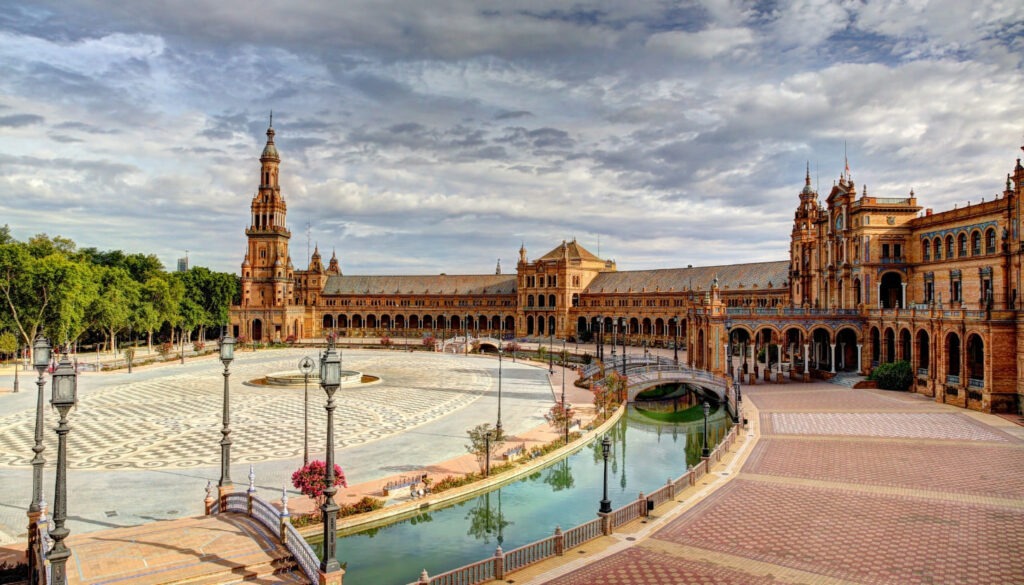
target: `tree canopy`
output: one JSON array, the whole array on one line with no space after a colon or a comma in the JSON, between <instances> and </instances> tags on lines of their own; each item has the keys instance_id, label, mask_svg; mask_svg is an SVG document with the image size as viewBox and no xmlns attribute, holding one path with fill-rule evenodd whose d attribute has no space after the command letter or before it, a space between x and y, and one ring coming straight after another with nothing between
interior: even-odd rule
<instances>
[{"instance_id":1,"label":"tree canopy","mask_svg":"<svg viewBox=\"0 0 1024 585\"><path fill-rule=\"evenodd\" d=\"M131 330L132 336L145 334L147 343L151 344L153 335L172 335L172 328L181 327L189 338L195 330L204 338L206 328L227 324L229 306L238 294L238 278L235 274L215 272L203 267L195 267L184 273L168 273L156 255L79 247L69 238L39 234L21 242L12 237L8 225L0 226L0 334L7 332L15 337L18 345L30 346L40 330L55 344L82 342L103 342L108 347L118 347L118 337Z\"/></svg>"}]
</instances>

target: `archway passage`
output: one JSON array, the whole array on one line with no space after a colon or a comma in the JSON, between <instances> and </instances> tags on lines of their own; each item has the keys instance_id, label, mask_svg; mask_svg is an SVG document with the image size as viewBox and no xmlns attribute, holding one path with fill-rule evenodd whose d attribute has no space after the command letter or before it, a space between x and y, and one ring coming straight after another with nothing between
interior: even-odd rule
<instances>
[{"instance_id":1,"label":"archway passage","mask_svg":"<svg viewBox=\"0 0 1024 585\"><path fill-rule=\"evenodd\" d=\"M261 319L254 319L252 322L252 341L263 341L263 324Z\"/></svg>"},{"instance_id":2,"label":"archway passage","mask_svg":"<svg viewBox=\"0 0 1024 585\"><path fill-rule=\"evenodd\" d=\"M848 372L856 372L858 367L857 342L856 334L852 329L844 328L839 331L836 336L837 346L837 360L838 358L837 370Z\"/></svg>"},{"instance_id":3,"label":"archway passage","mask_svg":"<svg viewBox=\"0 0 1024 585\"><path fill-rule=\"evenodd\" d=\"M969 381L969 385L973 387L984 387L985 374L984 353L984 343L981 337L976 334L972 334L968 337L967 346L967 370Z\"/></svg>"},{"instance_id":4,"label":"archway passage","mask_svg":"<svg viewBox=\"0 0 1024 585\"><path fill-rule=\"evenodd\" d=\"M930 364L930 348L928 332L922 329L918 332L917 339L917 353L916 358L917 362L916 367L918 375L928 376L928 371Z\"/></svg>"},{"instance_id":5,"label":"archway passage","mask_svg":"<svg viewBox=\"0 0 1024 585\"><path fill-rule=\"evenodd\" d=\"M903 293L902 278L900 274L895 272L888 272L882 276L879 293L880 295L880 301L882 308L891 308L902 307L902 295Z\"/></svg>"}]
</instances>

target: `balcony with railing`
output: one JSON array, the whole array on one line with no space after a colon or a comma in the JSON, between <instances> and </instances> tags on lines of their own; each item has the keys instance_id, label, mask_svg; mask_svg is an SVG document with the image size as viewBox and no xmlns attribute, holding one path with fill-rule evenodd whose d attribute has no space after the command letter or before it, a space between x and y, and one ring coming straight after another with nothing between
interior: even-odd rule
<instances>
[{"instance_id":1,"label":"balcony with railing","mask_svg":"<svg viewBox=\"0 0 1024 585\"><path fill-rule=\"evenodd\" d=\"M960 385L960 375L951 375L947 374L946 379L946 383L950 385Z\"/></svg>"}]
</instances>

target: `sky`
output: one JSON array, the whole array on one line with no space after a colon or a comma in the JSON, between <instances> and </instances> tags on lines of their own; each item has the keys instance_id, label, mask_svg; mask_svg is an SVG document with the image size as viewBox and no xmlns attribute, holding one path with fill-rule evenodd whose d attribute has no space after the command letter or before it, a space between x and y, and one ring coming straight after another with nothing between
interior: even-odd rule
<instances>
[{"instance_id":1,"label":"sky","mask_svg":"<svg viewBox=\"0 0 1024 585\"><path fill-rule=\"evenodd\" d=\"M250 202L259 184L259 160L272 110L295 268L307 266L307 241L328 257L336 250L345 274L482 274L514 271L520 244L532 260L572 238L626 270L786 260L792 221L807 166L823 201L848 160L853 180L872 197L904 197L913 189L921 206L942 211L1000 193L1024 142L1024 3L1014 0L793 1L649 0L574 2L519 0L515 2L354 0L339 2L225 0L0 2L0 219L19 240L41 233L71 237L81 246L157 254L169 269L187 250L192 264L237 273L244 254Z\"/></svg>"}]
</instances>

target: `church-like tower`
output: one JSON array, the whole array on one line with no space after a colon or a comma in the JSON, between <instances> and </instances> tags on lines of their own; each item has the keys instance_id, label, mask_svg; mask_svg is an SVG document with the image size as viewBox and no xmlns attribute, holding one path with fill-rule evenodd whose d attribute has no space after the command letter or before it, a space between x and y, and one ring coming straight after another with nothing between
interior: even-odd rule
<instances>
[{"instance_id":1,"label":"church-like tower","mask_svg":"<svg viewBox=\"0 0 1024 585\"><path fill-rule=\"evenodd\" d=\"M242 306L248 310L265 311L284 308L294 304L294 270L288 251L288 245L291 234L286 225L287 206L281 194L278 180L280 160L274 141L275 132L271 124L266 133L267 141L260 158L260 174L259 187L251 203L251 216L250 225L245 231L247 238L247 251L242 266ZM265 331L252 332L254 339L275 338L280 337L282 322L268 313L267 323L275 328Z\"/></svg>"}]
</instances>

